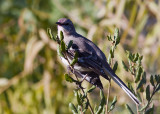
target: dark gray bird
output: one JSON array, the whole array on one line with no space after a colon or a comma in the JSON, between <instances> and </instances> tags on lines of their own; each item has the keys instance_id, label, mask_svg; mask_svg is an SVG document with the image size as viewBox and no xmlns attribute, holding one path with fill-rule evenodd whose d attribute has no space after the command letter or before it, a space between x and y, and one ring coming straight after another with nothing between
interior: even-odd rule
<instances>
[{"instance_id":1,"label":"dark gray bird","mask_svg":"<svg viewBox=\"0 0 160 114\"><path fill-rule=\"evenodd\" d=\"M138 104L140 103L138 99L136 97L125 84L113 71L107 62L107 60L103 52L91 41L81 35L77 33L71 20L65 18L61 18L56 23L58 26L58 35L60 38L60 31L62 31L64 36L64 41L66 45L71 41L72 39L73 43L71 47L67 52L67 58L68 56L70 63L74 57L76 51L77 53L78 51L78 61L74 66L74 73L79 77L83 78L92 84L95 85L101 89L103 89L103 87L99 77L100 75L106 79L109 80L108 76L110 76L113 80L116 83L121 87L136 104ZM62 60L64 64L69 65L66 59L61 57Z\"/></svg>"}]
</instances>

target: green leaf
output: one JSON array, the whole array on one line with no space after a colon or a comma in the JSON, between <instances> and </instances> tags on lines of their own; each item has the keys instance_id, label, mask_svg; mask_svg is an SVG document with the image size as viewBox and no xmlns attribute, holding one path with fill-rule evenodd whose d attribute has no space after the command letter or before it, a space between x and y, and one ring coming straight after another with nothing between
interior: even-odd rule
<instances>
[{"instance_id":1,"label":"green leaf","mask_svg":"<svg viewBox=\"0 0 160 114\"><path fill-rule=\"evenodd\" d=\"M146 114L154 114L154 105L152 105L152 107L148 109L145 113Z\"/></svg>"},{"instance_id":2,"label":"green leaf","mask_svg":"<svg viewBox=\"0 0 160 114\"><path fill-rule=\"evenodd\" d=\"M135 82L136 84L140 79L141 75L143 71L142 67L139 67L136 73L136 77Z\"/></svg>"},{"instance_id":3,"label":"green leaf","mask_svg":"<svg viewBox=\"0 0 160 114\"><path fill-rule=\"evenodd\" d=\"M78 62L78 52L75 52L74 58L70 64L72 66Z\"/></svg>"},{"instance_id":4,"label":"green leaf","mask_svg":"<svg viewBox=\"0 0 160 114\"><path fill-rule=\"evenodd\" d=\"M63 32L61 30L60 32L60 40L61 42L64 38Z\"/></svg>"},{"instance_id":5,"label":"green leaf","mask_svg":"<svg viewBox=\"0 0 160 114\"><path fill-rule=\"evenodd\" d=\"M139 111L140 112L144 111L148 106L148 104L146 104L146 105L142 107Z\"/></svg>"},{"instance_id":6,"label":"green leaf","mask_svg":"<svg viewBox=\"0 0 160 114\"><path fill-rule=\"evenodd\" d=\"M128 104L125 105L128 110L130 114L134 114L134 113Z\"/></svg>"},{"instance_id":7,"label":"green leaf","mask_svg":"<svg viewBox=\"0 0 160 114\"><path fill-rule=\"evenodd\" d=\"M96 113L98 111L98 107L95 105L94 109L94 113Z\"/></svg>"},{"instance_id":8,"label":"green leaf","mask_svg":"<svg viewBox=\"0 0 160 114\"><path fill-rule=\"evenodd\" d=\"M141 88L142 86L142 85L146 84L146 72L143 72L142 78L139 83L137 87L137 90ZM142 92L143 92L143 91L142 90Z\"/></svg>"},{"instance_id":9,"label":"green leaf","mask_svg":"<svg viewBox=\"0 0 160 114\"><path fill-rule=\"evenodd\" d=\"M89 93L93 91L96 87L94 84L87 92Z\"/></svg>"},{"instance_id":10,"label":"green leaf","mask_svg":"<svg viewBox=\"0 0 160 114\"><path fill-rule=\"evenodd\" d=\"M114 74L116 71L118 66L118 62L116 61L113 67Z\"/></svg>"},{"instance_id":11,"label":"green leaf","mask_svg":"<svg viewBox=\"0 0 160 114\"><path fill-rule=\"evenodd\" d=\"M115 96L112 102L109 110L108 111L108 112L112 111L115 107L115 105L117 101L117 97Z\"/></svg>"},{"instance_id":12,"label":"green leaf","mask_svg":"<svg viewBox=\"0 0 160 114\"><path fill-rule=\"evenodd\" d=\"M122 63L123 67L127 72L128 70L128 68L124 62L123 60Z\"/></svg>"},{"instance_id":13,"label":"green leaf","mask_svg":"<svg viewBox=\"0 0 160 114\"><path fill-rule=\"evenodd\" d=\"M130 51L126 51L127 55L127 58L133 62L133 57L131 52Z\"/></svg>"},{"instance_id":14,"label":"green leaf","mask_svg":"<svg viewBox=\"0 0 160 114\"><path fill-rule=\"evenodd\" d=\"M109 41L113 41L110 34L108 35L107 36L107 37Z\"/></svg>"},{"instance_id":15,"label":"green leaf","mask_svg":"<svg viewBox=\"0 0 160 114\"><path fill-rule=\"evenodd\" d=\"M160 83L160 75L155 75L155 79L157 83Z\"/></svg>"},{"instance_id":16,"label":"green leaf","mask_svg":"<svg viewBox=\"0 0 160 114\"><path fill-rule=\"evenodd\" d=\"M76 58L74 59L78 58L78 52L75 52L74 58Z\"/></svg>"},{"instance_id":17,"label":"green leaf","mask_svg":"<svg viewBox=\"0 0 160 114\"><path fill-rule=\"evenodd\" d=\"M67 50L72 46L73 42L73 40L70 40L69 44L68 42Z\"/></svg>"},{"instance_id":18,"label":"green leaf","mask_svg":"<svg viewBox=\"0 0 160 114\"><path fill-rule=\"evenodd\" d=\"M139 55L140 54L136 53L133 60L135 62L138 60L139 56Z\"/></svg>"},{"instance_id":19,"label":"green leaf","mask_svg":"<svg viewBox=\"0 0 160 114\"><path fill-rule=\"evenodd\" d=\"M75 95L77 99L78 105L82 105L81 98L80 96L82 95L79 95L78 91L74 91Z\"/></svg>"},{"instance_id":20,"label":"green leaf","mask_svg":"<svg viewBox=\"0 0 160 114\"><path fill-rule=\"evenodd\" d=\"M101 114L101 113L103 109L103 107L101 106L99 106L97 111L96 114Z\"/></svg>"},{"instance_id":21,"label":"green leaf","mask_svg":"<svg viewBox=\"0 0 160 114\"><path fill-rule=\"evenodd\" d=\"M146 89L146 98L149 102L151 98L150 97L150 86L148 85Z\"/></svg>"},{"instance_id":22,"label":"green leaf","mask_svg":"<svg viewBox=\"0 0 160 114\"><path fill-rule=\"evenodd\" d=\"M78 112L76 108L73 103L69 103L69 108L71 109L74 114L78 114Z\"/></svg>"},{"instance_id":23,"label":"green leaf","mask_svg":"<svg viewBox=\"0 0 160 114\"><path fill-rule=\"evenodd\" d=\"M160 84L158 84L155 91L156 91L156 92L160 90Z\"/></svg>"},{"instance_id":24,"label":"green leaf","mask_svg":"<svg viewBox=\"0 0 160 114\"><path fill-rule=\"evenodd\" d=\"M116 28L114 34L115 45L118 45L120 41L119 30L120 29Z\"/></svg>"},{"instance_id":25,"label":"green leaf","mask_svg":"<svg viewBox=\"0 0 160 114\"><path fill-rule=\"evenodd\" d=\"M66 51L66 47L64 41L61 41L61 51L64 52Z\"/></svg>"},{"instance_id":26,"label":"green leaf","mask_svg":"<svg viewBox=\"0 0 160 114\"><path fill-rule=\"evenodd\" d=\"M61 50L60 45L57 45L57 52L60 57L64 57L64 56Z\"/></svg>"},{"instance_id":27,"label":"green leaf","mask_svg":"<svg viewBox=\"0 0 160 114\"><path fill-rule=\"evenodd\" d=\"M111 50L110 48L110 52L111 58L114 58L114 50Z\"/></svg>"},{"instance_id":28,"label":"green leaf","mask_svg":"<svg viewBox=\"0 0 160 114\"><path fill-rule=\"evenodd\" d=\"M137 63L138 61L138 66L142 65L141 64L141 62L143 58L143 56L141 56L139 57Z\"/></svg>"},{"instance_id":29,"label":"green leaf","mask_svg":"<svg viewBox=\"0 0 160 114\"><path fill-rule=\"evenodd\" d=\"M89 104L88 100L87 102L83 103L85 104L85 108L83 108L87 110L89 105Z\"/></svg>"},{"instance_id":30,"label":"green leaf","mask_svg":"<svg viewBox=\"0 0 160 114\"><path fill-rule=\"evenodd\" d=\"M55 42L56 40L53 35L50 28L47 28L47 34L49 35L50 39L54 40Z\"/></svg>"},{"instance_id":31,"label":"green leaf","mask_svg":"<svg viewBox=\"0 0 160 114\"><path fill-rule=\"evenodd\" d=\"M152 74L150 77L150 83L153 84L151 85L155 87L153 76Z\"/></svg>"},{"instance_id":32,"label":"green leaf","mask_svg":"<svg viewBox=\"0 0 160 114\"><path fill-rule=\"evenodd\" d=\"M79 59L73 59L71 63L69 64L72 66L76 64L78 60Z\"/></svg>"},{"instance_id":33,"label":"green leaf","mask_svg":"<svg viewBox=\"0 0 160 114\"><path fill-rule=\"evenodd\" d=\"M75 80L67 74L65 74L65 79L66 81L71 83L74 82L75 82Z\"/></svg>"},{"instance_id":34,"label":"green leaf","mask_svg":"<svg viewBox=\"0 0 160 114\"><path fill-rule=\"evenodd\" d=\"M101 101L100 105L103 106L106 104L106 100L104 95L103 90L100 90L100 93Z\"/></svg>"}]
</instances>

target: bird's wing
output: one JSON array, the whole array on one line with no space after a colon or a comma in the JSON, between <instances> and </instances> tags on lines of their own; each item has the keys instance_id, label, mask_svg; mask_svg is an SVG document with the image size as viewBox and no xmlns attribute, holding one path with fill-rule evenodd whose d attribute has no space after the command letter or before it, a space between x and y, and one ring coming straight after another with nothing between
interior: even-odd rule
<instances>
[{"instance_id":1,"label":"bird's wing","mask_svg":"<svg viewBox=\"0 0 160 114\"><path fill-rule=\"evenodd\" d=\"M71 59L73 59L76 51L77 53L78 51L78 63L77 61L78 65L79 65L90 70L91 70L100 75L105 75L105 74L102 68L102 64L100 59L96 54L96 53L86 50L84 50L80 47L78 47L75 43L74 45L73 43L72 48L69 49L67 53L67 56Z\"/></svg>"}]
</instances>

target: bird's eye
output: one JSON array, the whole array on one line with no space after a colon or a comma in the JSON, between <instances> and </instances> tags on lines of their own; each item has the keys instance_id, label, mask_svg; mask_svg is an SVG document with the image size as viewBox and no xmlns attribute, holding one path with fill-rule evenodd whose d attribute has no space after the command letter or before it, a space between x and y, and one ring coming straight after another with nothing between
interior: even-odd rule
<instances>
[{"instance_id":1,"label":"bird's eye","mask_svg":"<svg viewBox=\"0 0 160 114\"><path fill-rule=\"evenodd\" d=\"M69 23L64 23L64 25L69 25Z\"/></svg>"}]
</instances>

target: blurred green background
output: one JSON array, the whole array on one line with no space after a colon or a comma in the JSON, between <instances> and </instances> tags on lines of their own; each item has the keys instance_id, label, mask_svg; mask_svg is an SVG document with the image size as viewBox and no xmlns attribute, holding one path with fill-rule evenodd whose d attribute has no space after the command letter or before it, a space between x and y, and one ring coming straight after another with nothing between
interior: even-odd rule
<instances>
[{"instance_id":1,"label":"blurred green background","mask_svg":"<svg viewBox=\"0 0 160 114\"><path fill-rule=\"evenodd\" d=\"M69 102L77 103L73 92L75 85L69 83L64 80L65 67L61 63L57 56L56 47L57 47L55 42L51 41L46 33L48 27L52 28L55 36L57 32L57 28L55 22L60 18L66 17L72 20L76 28L77 32L87 37L99 46L107 56L109 48L111 44L107 39L106 35L113 34L115 27L120 28L121 41L115 53L115 60L117 60L119 64L118 71L116 72L122 80L126 83L132 79L131 75L122 68L122 60L126 61L126 57L125 50L128 50L132 52L138 52L143 55L143 65L148 77L152 74L160 73L160 1L158 0L0 0L0 114L65 114L72 113L68 106ZM118 98L118 102L115 109L112 113L128 113L125 108L124 104L126 103L130 104L133 109L135 108L134 104L115 83L112 83L111 94L111 100L116 94ZM97 88L90 96L92 106L99 105L99 89ZM154 98L154 102L156 107L160 106L160 97L159 92ZM107 93L107 81L103 81L104 89L105 93ZM85 87L92 86L85 82L83 82ZM158 112L158 108L155 108L155 112Z\"/></svg>"}]
</instances>

